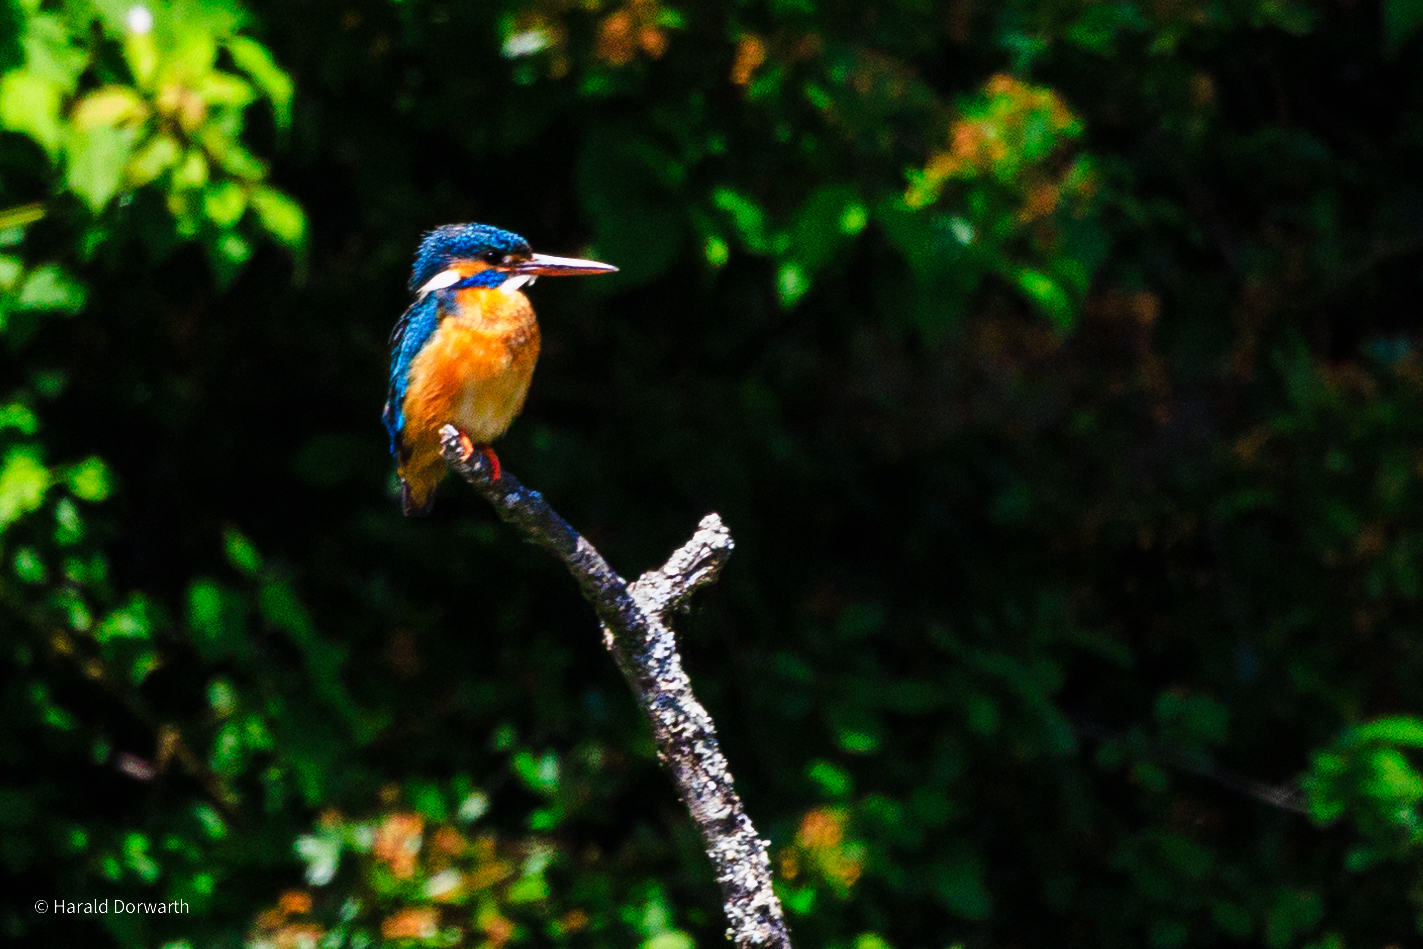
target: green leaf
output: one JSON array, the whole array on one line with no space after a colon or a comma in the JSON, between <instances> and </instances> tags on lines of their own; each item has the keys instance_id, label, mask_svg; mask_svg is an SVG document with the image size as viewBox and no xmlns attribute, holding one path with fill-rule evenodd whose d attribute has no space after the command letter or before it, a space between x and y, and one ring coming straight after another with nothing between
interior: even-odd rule
<instances>
[{"instance_id":1,"label":"green leaf","mask_svg":"<svg viewBox=\"0 0 1423 949\"><path fill-rule=\"evenodd\" d=\"M215 71L206 75L196 86L196 91L208 106L223 106L231 108L242 108L254 101L258 93L251 84L240 78L220 71Z\"/></svg>"},{"instance_id":2,"label":"green leaf","mask_svg":"<svg viewBox=\"0 0 1423 949\"><path fill-rule=\"evenodd\" d=\"M777 286L778 296L782 306L788 308L792 306L809 291L811 284L810 278L803 267L797 261L787 261L780 266L777 276Z\"/></svg>"},{"instance_id":3,"label":"green leaf","mask_svg":"<svg viewBox=\"0 0 1423 949\"><path fill-rule=\"evenodd\" d=\"M306 648L312 647L316 636L315 627L309 615L290 585L282 581L273 581L263 585L258 595L258 605L263 618L274 627L288 632L298 644Z\"/></svg>"},{"instance_id":4,"label":"green leaf","mask_svg":"<svg viewBox=\"0 0 1423 949\"><path fill-rule=\"evenodd\" d=\"M1406 42L1423 26L1423 0L1384 0L1382 13L1383 23L1384 51L1389 58L1396 57Z\"/></svg>"},{"instance_id":5,"label":"green leaf","mask_svg":"<svg viewBox=\"0 0 1423 949\"><path fill-rule=\"evenodd\" d=\"M655 934L642 943L641 949L695 949L695 942L690 935L680 930L669 929Z\"/></svg>"},{"instance_id":6,"label":"green leaf","mask_svg":"<svg viewBox=\"0 0 1423 949\"><path fill-rule=\"evenodd\" d=\"M94 637L97 642L104 643L122 639L151 639L154 624L154 620L149 602L142 594L133 594L124 606L109 613L94 631Z\"/></svg>"},{"instance_id":7,"label":"green leaf","mask_svg":"<svg viewBox=\"0 0 1423 949\"><path fill-rule=\"evenodd\" d=\"M52 482L51 472L41 461L38 447L20 444L9 449L0 468L0 532L6 528L20 517L38 508Z\"/></svg>"},{"instance_id":8,"label":"green leaf","mask_svg":"<svg viewBox=\"0 0 1423 949\"><path fill-rule=\"evenodd\" d=\"M1377 720L1359 727L1354 731L1354 737L1361 741L1377 741L1414 747L1423 748L1423 720L1405 715Z\"/></svg>"},{"instance_id":9,"label":"green leaf","mask_svg":"<svg viewBox=\"0 0 1423 949\"><path fill-rule=\"evenodd\" d=\"M223 533L224 548L229 563L240 572L250 576L256 574L262 567L262 560L254 545L243 535L234 528L226 528Z\"/></svg>"},{"instance_id":10,"label":"green leaf","mask_svg":"<svg viewBox=\"0 0 1423 949\"><path fill-rule=\"evenodd\" d=\"M227 287L251 257L253 250L249 241L235 230L225 230L210 238L207 242L208 258L220 286Z\"/></svg>"},{"instance_id":11,"label":"green leaf","mask_svg":"<svg viewBox=\"0 0 1423 949\"><path fill-rule=\"evenodd\" d=\"M157 76L158 65L160 60L158 46L151 30L143 32L128 31L125 36L123 46L125 59L138 85L142 88L151 89Z\"/></svg>"},{"instance_id":12,"label":"green leaf","mask_svg":"<svg viewBox=\"0 0 1423 949\"><path fill-rule=\"evenodd\" d=\"M1061 329L1069 329L1076 323L1077 309L1071 298L1059 283L1040 271L1027 267L1021 267L1014 274L1014 280L1022 291L1039 310Z\"/></svg>"},{"instance_id":13,"label":"green leaf","mask_svg":"<svg viewBox=\"0 0 1423 949\"><path fill-rule=\"evenodd\" d=\"M506 898L512 904L536 902L547 899L551 893L545 878L541 875L534 875L521 878L509 887Z\"/></svg>"},{"instance_id":14,"label":"green leaf","mask_svg":"<svg viewBox=\"0 0 1423 949\"><path fill-rule=\"evenodd\" d=\"M25 270L23 260L12 255L0 255L0 290L10 290L14 288L24 274Z\"/></svg>"},{"instance_id":15,"label":"green leaf","mask_svg":"<svg viewBox=\"0 0 1423 949\"><path fill-rule=\"evenodd\" d=\"M1401 752L1391 748L1381 748L1373 751L1368 760L1370 772L1361 789L1372 797L1411 803L1423 799L1423 779Z\"/></svg>"},{"instance_id":16,"label":"green leaf","mask_svg":"<svg viewBox=\"0 0 1423 949\"><path fill-rule=\"evenodd\" d=\"M89 129L71 128L67 143L66 182L71 190L83 199L93 213L98 214L119 191L123 183L124 170L138 136L137 129L97 126Z\"/></svg>"},{"instance_id":17,"label":"green leaf","mask_svg":"<svg viewBox=\"0 0 1423 949\"><path fill-rule=\"evenodd\" d=\"M304 244L306 229L305 215L297 202L274 188L259 186L252 191L250 201L264 229L288 248L299 248Z\"/></svg>"},{"instance_id":18,"label":"green leaf","mask_svg":"<svg viewBox=\"0 0 1423 949\"><path fill-rule=\"evenodd\" d=\"M1297 934L1318 924L1323 915L1324 908L1322 898L1313 891L1302 889L1281 889L1266 914L1265 944L1273 949L1283 949L1293 943Z\"/></svg>"},{"instance_id":19,"label":"green leaf","mask_svg":"<svg viewBox=\"0 0 1423 949\"><path fill-rule=\"evenodd\" d=\"M941 902L950 912L968 919L977 920L986 919L992 912L992 899L984 884L981 862L977 855L967 850L955 848L944 860L933 867L930 874L935 892Z\"/></svg>"},{"instance_id":20,"label":"green leaf","mask_svg":"<svg viewBox=\"0 0 1423 949\"><path fill-rule=\"evenodd\" d=\"M98 503L108 498L113 488L112 479L105 463L97 457L92 457L69 467L65 475L70 491L81 500Z\"/></svg>"},{"instance_id":21,"label":"green leaf","mask_svg":"<svg viewBox=\"0 0 1423 949\"><path fill-rule=\"evenodd\" d=\"M89 52L75 46L69 26L57 14L30 14L23 41L27 69L34 74L55 84L62 96L72 92L89 61Z\"/></svg>"},{"instance_id":22,"label":"green leaf","mask_svg":"<svg viewBox=\"0 0 1423 949\"><path fill-rule=\"evenodd\" d=\"M536 758L528 750L515 753L511 763L515 771L531 791L547 796L554 794L559 787L560 767L558 757L554 752L550 751Z\"/></svg>"},{"instance_id":23,"label":"green leaf","mask_svg":"<svg viewBox=\"0 0 1423 949\"><path fill-rule=\"evenodd\" d=\"M791 254L811 273L818 271L830 262L838 251L849 244L854 236L865 227L868 217L867 211L853 189L844 185L829 185L817 189L798 210L792 230Z\"/></svg>"},{"instance_id":24,"label":"green leaf","mask_svg":"<svg viewBox=\"0 0 1423 949\"><path fill-rule=\"evenodd\" d=\"M69 116L74 125L82 129L88 129L101 126L113 127L142 121L149 113L149 105L131 87L110 85L87 94L76 103Z\"/></svg>"},{"instance_id":25,"label":"green leaf","mask_svg":"<svg viewBox=\"0 0 1423 949\"><path fill-rule=\"evenodd\" d=\"M200 130L199 136L204 146L220 168L239 179L254 182L264 178L267 172L265 164L214 123L209 123Z\"/></svg>"},{"instance_id":26,"label":"green leaf","mask_svg":"<svg viewBox=\"0 0 1423 949\"><path fill-rule=\"evenodd\" d=\"M16 305L19 309L75 313L82 309L86 300L86 288L73 279L57 265L47 264L33 269L26 277L17 297Z\"/></svg>"},{"instance_id":27,"label":"green leaf","mask_svg":"<svg viewBox=\"0 0 1423 949\"><path fill-rule=\"evenodd\" d=\"M15 575L23 582L33 584L45 583L48 575L48 571L43 561L32 547L25 546L17 549L13 558L12 564Z\"/></svg>"},{"instance_id":28,"label":"green leaf","mask_svg":"<svg viewBox=\"0 0 1423 949\"><path fill-rule=\"evenodd\" d=\"M216 39L199 23L172 16L167 19L169 43L160 46L161 52L157 80L160 86L173 83L189 86L195 85L205 79L215 66L218 50Z\"/></svg>"},{"instance_id":29,"label":"green leaf","mask_svg":"<svg viewBox=\"0 0 1423 949\"><path fill-rule=\"evenodd\" d=\"M849 795L853 790L853 778L848 772L825 760L816 760L810 766L806 775L820 787L821 791L828 796L836 798Z\"/></svg>"},{"instance_id":30,"label":"green leaf","mask_svg":"<svg viewBox=\"0 0 1423 949\"><path fill-rule=\"evenodd\" d=\"M63 126L60 119L60 109L63 90L56 82L26 70L16 70L5 75L0 81L0 123L7 129L28 135L53 156L59 151L63 138Z\"/></svg>"},{"instance_id":31,"label":"green leaf","mask_svg":"<svg viewBox=\"0 0 1423 949\"><path fill-rule=\"evenodd\" d=\"M20 403L11 403L0 408L0 431L10 428L17 429L22 435L33 435L38 431L39 425L37 416L26 406Z\"/></svg>"},{"instance_id":32,"label":"green leaf","mask_svg":"<svg viewBox=\"0 0 1423 949\"><path fill-rule=\"evenodd\" d=\"M169 135L161 134L154 137L141 147L131 158L125 171L130 185L138 186L149 183L174 166L182 155L181 149L177 141Z\"/></svg>"},{"instance_id":33,"label":"green leaf","mask_svg":"<svg viewBox=\"0 0 1423 949\"><path fill-rule=\"evenodd\" d=\"M225 44L235 63L257 86L272 104L278 127L284 129L290 127L293 84L288 74L279 67L264 46L255 40L244 36L235 36Z\"/></svg>"},{"instance_id":34,"label":"green leaf","mask_svg":"<svg viewBox=\"0 0 1423 949\"><path fill-rule=\"evenodd\" d=\"M242 597L228 591L211 580L200 580L193 583L189 591L187 617L190 639L200 654L211 660L229 658L245 652L245 602Z\"/></svg>"},{"instance_id":35,"label":"green leaf","mask_svg":"<svg viewBox=\"0 0 1423 949\"><path fill-rule=\"evenodd\" d=\"M713 190L711 197L712 204L728 214L733 227L747 248L755 253L767 253L771 250L766 213L755 201L732 188L724 187Z\"/></svg>"},{"instance_id":36,"label":"green leaf","mask_svg":"<svg viewBox=\"0 0 1423 949\"><path fill-rule=\"evenodd\" d=\"M221 228L229 228L239 220L246 209L248 196L242 187L230 181L224 181L213 184L205 191L203 201L204 212L211 222Z\"/></svg>"}]
</instances>

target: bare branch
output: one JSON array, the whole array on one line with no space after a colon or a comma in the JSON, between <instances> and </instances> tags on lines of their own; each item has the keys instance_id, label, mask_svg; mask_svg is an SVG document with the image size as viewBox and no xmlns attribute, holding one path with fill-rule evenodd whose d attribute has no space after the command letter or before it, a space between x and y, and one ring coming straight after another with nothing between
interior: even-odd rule
<instances>
[{"instance_id":1,"label":"bare branch","mask_svg":"<svg viewBox=\"0 0 1423 949\"><path fill-rule=\"evenodd\" d=\"M465 458L458 429L447 425L441 430L443 454L452 469L489 500L500 517L562 560L603 623L605 642L651 724L658 752L703 839L723 894L729 937L739 948L790 949L790 940L780 903L773 890L766 842L760 839L744 810L718 742L712 718L694 696L666 619L694 590L713 581L733 547L729 532L715 513L703 519L696 534L659 570L647 572L630 587L591 545L547 505L539 493L527 488L505 470L498 481L491 481L489 461L478 451Z\"/></svg>"},{"instance_id":2,"label":"bare branch","mask_svg":"<svg viewBox=\"0 0 1423 949\"><path fill-rule=\"evenodd\" d=\"M665 622L671 612L681 607L695 590L714 581L731 552L734 545L729 532L717 514L713 513L703 518L695 535L672 555L664 566L657 570L644 573L631 587L632 594L642 608Z\"/></svg>"}]
</instances>

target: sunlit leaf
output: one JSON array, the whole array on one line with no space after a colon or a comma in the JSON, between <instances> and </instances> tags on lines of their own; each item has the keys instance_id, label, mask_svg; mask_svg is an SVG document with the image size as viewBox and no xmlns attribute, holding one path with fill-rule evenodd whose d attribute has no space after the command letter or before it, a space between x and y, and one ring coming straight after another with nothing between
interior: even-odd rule
<instances>
[{"instance_id":1,"label":"sunlit leaf","mask_svg":"<svg viewBox=\"0 0 1423 949\"><path fill-rule=\"evenodd\" d=\"M11 403L0 407L0 431L7 429L13 429L18 431L23 435L33 435L39 430L38 417L25 405L18 403Z\"/></svg>"},{"instance_id":2,"label":"sunlit leaf","mask_svg":"<svg viewBox=\"0 0 1423 949\"><path fill-rule=\"evenodd\" d=\"M1376 720L1355 729L1356 739L1363 741L1377 741L1423 748L1423 719L1412 717L1401 716Z\"/></svg>"},{"instance_id":3,"label":"sunlit leaf","mask_svg":"<svg viewBox=\"0 0 1423 949\"><path fill-rule=\"evenodd\" d=\"M154 628L153 610L147 598L141 594L134 594L124 606L109 613L94 630L94 637L97 642L104 643L122 639L146 639L151 638Z\"/></svg>"},{"instance_id":4,"label":"sunlit leaf","mask_svg":"<svg viewBox=\"0 0 1423 949\"><path fill-rule=\"evenodd\" d=\"M1077 309L1067 292L1053 279L1040 271L1023 266L1014 274L1015 282L1035 306L1061 328L1070 328L1076 323Z\"/></svg>"},{"instance_id":5,"label":"sunlit leaf","mask_svg":"<svg viewBox=\"0 0 1423 949\"><path fill-rule=\"evenodd\" d=\"M125 37L123 44L124 56L139 88L152 89L157 76L159 61L159 52L157 43L151 31L137 32L130 30Z\"/></svg>"},{"instance_id":6,"label":"sunlit leaf","mask_svg":"<svg viewBox=\"0 0 1423 949\"><path fill-rule=\"evenodd\" d=\"M157 83L161 87L167 85L191 86L201 82L215 67L218 49L217 42L211 33L204 29L201 23L172 17L168 22L172 44L163 50L159 62Z\"/></svg>"},{"instance_id":7,"label":"sunlit leaf","mask_svg":"<svg viewBox=\"0 0 1423 949\"><path fill-rule=\"evenodd\" d=\"M1368 755L1370 773L1363 786L1365 792L1375 797L1393 799L1411 803L1423 798L1423 778L1402 753L1392 748L1377 748Z\"/></svg>"},{"instance_id":8,"label":"sunlit leaf","mask_svg":"<svg viewBox=\"0 0 1423 949\"><path fill-rule=\"evenodd\" d=\"M237 142L215 127L210 125L204 127L200 134L204 145L219 167L238 178L250 181L255 181L265 176L267 167L251 153Z\"/></svg>"},{"instance_id":9,"label":"sunlit leaf","mask_svg":"<svg viewBox=\"0 0 1423 949\"><path fill-rule=\"evenodd\" d=\"M802 266L797 261L789 261L781 265L777 274L777 291L782 306L789 307L793 306L811 288L811 282L809 277Z\"/></svg>"},{"instance_id":10,"label":"sunlit leaf","mask_svg":"<svg viewBox=\"0 0 1423 949\"><path fill-rule=\"evenodd\" d=\"M47 264L35 268L27 274L17 296L16 304L20 309L61 311L68 313L75 313L82 309L86 301L86 289L57 265Z\"/></svg>"},{"instance_id":11,"label":"sunlit leaf","mask_svg":"<svg viewBox=\"0 0 1423 949\"><path fill-rule=\"evenodd\" d=\"M238 68L242 70L272 103L278 127L285 128L290 125L293 85L289 75L277 65L266 48L256 40L243 36L237 36L227 41L227 48Z\"/></svg>"},{"instance_id":12,"label":"sunlit leaf","mask_svg":"<svg viewBox=\"0 0 1423 949\"><path fill-rule=\"evenodd\" d=\"M265 229L287 247L296 249L304 243L306 228L305 216L299 204L276 189L260 186L253 190L250 197L251 203Z\"/></svg>"},{"instance_id":13,"label":"sunlit leaf","mask_svg":"<svg viewBox=\"0 0 1423 949\"><path fill-rule=\"evenodd\" d=\"M14 554L12 561L12 568L17 578L22 582L30 584L40 584L45 582L48 576L48 571L43 561L36 550L28 545L17 549Z\"/></svg>"},{"instance_id":14,"label":"sunlit leaf","mask_svg":"<svg viewBox=\"0 0 1423 949\"><path fill-rule=\"evenodd\" d=\"M695 949L696 943L687 933L679 930L669 929L655 934L642 943L641 949Z\"/></svg>"},{"instance_id":15,"label":"sunlit leaf","mask_svg":"<svg viewBox=\"0 0 1423 949\"><path fill-rule=\"evenodd\" d=\"M8 129L26 134L52 154L58 151L63 141L63 127L60 117L62 89L56 82L28 70L15 70L0 78L0 122Z\"/></svg>"},{"instance_id":16,"label":"sunlit leaf","mask_svg":"<svg viewBox=\"0 0 1423 949\"><path fill-rule=\"evenodd\" d=\"M27 70L36 76L53 83L62 95L71 92L88 62L89 54L75 45L69 27L59 15L48 13L32 13L27 19L23 42Z\"/></svg>"},{"instance_id":17,"label":"sunlit leaf","mask_svg":"<svg viewBox=\"0 0 1423 949\"><path fill-rule=\"evenodd\" d=\"M204 193L204 212L211 222L221 228L228 228L238 221L246 209L247 203L247 193L238 185L229 181L222 181L209 186Z\"/></svg>"},{"instance_id":18,"label":"sunlit leaf","mask_svg":"<svg viewBox=\"0 0 1423 949\"><path fill-rule=\"evenodd\" d=\"M74 495L82 500L96 503L107 499L113 490L112 480L107 467L102 460L96 457L92 457L68 468L65 476L70 490Z\"/></svg>"},{"instance_id":19,"label":"sunlit leaf","mask_svg":"<svg viewBox=\"0 0 1423 949\"><path fill-rule=\"evenodd\" d=\"M180 145L172 136L165 134L155 136L139 148L131 158L125 171L129 184L137 186L149 183L174 166L182 154Z\"/></svg>"},{"instance_id":20,"label":"sunlit leaf","mask_svg":"<svg viewBox=\"0 0 1423 949\"><path fill-rule=\"evenodd\" d=\"M218 71L207 73L195 86L195 90L209 106L215 105L242 108L256 99L256 91L251 84L235 76Z\"/></svg>"},{"instance_id":21,"label":"sunlit leaf","mask_svg":"<svg viewBox=\"0 0 1423 949\"><path fill-rule=\"evenodd\" d=\"M174 188L195 188L200 187L208 181L209 168L207 159L199 149L193 148L188 151L175 170L173 177Z\"/></svg>"},{"instance_id":22,"label":"sunlit leaf","mask_svg":"<svg viewBox=\"0 0 1423 949\"><path fill-rule=\"evenodd\" d=\"M99 213L118 192L122 186L124 169L137 138L136 129L97 126L87 129L74 128L70 131L66 145L66 181L71 190L85 201L93 213Z\"/></svg>"},{"instance_id":23,"label":"sunlit leaf","mask_svg":"<svg viewBox=\"0 0 1423 949\"><path fill-rule=\"evenodd\" d=\"M766 215L763 209L752 199L732 188L722 187L714 190L711 195L712 205L728 213L735 232L752 252L762 253L770 251L770 240Z\"/></svg>"},{"instance_id":24,"label":"sunlit leaf","mask_svg":"<svg viewBox=\"0 0 1423 949\"><path fill-rule=\"evenodd\" d=\"M84 96L75 104L71 113L71 119L78 128L87 130L100 126L114 126L142 121L149 115L150 110L147 102L129 87L110 85L94 91Z\"/></svg>"},{"instance_id":25,"label":"sunlit leaf","mask_svg":"<svg viewBox=\"0 0 1423 949\"><path fill-rule=\"evenodd\" d=\"M52 481L50 470L40 461L39 450L32 445L12 446L5 454L3 463L0 467L0 532L6 528L21 516L38 508Z\"/></svg>"},{"instance_id":26,"label":"sunlit leaf","mask_svg":"<svg viewBox=\"0 0 1423 949\"><path fill-rule=\"evenodd\" d=\"M44 202L33 202L0 211L0 246L12 246L23 239L24 229L29 225L43 219L48 212ZM5 283L4 277L0 275L0 285Z\"/></svg>"}]
</instances>

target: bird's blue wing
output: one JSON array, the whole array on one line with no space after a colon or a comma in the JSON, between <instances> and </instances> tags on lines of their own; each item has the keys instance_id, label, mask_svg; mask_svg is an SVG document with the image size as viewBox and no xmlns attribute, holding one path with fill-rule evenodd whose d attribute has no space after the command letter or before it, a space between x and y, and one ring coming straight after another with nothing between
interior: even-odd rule
<instances>
[{"instance_id":1,"label":"bird's blue wing","mask_svg":"<svg viewBox=\"0 0 1423 949\"><path fill-rule=\"evenodd\" d=\"M427 343L439 324L438 292L428 292L407 309L395 326L390 337L391 362L388 396L382 417L389 434L392 455L399 460L401 456L401 437L405 422L403 406L409 383L410 367L415 357Z\"/></svg>"}]
</instances>

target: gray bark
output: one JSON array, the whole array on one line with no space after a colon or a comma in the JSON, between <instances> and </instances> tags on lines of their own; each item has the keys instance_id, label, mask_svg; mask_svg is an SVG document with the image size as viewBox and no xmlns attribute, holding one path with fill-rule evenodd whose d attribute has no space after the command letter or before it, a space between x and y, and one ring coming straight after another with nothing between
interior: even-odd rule
<instances>
[{"instance_id":1,"label":"gray bark","mask_svg":"<svg viewBox=\"0 0 1423 949\"><path fill-rule=\"evenodd\" d=\"M789 935L780 903L773 890L766 841L759 838L737 795L725 757L721 753L711 717L694 696L667 619L697 588L713 582L734 546L729 532L715 513L703 518L696 533L659 570L649 571L629 586L609 565L606 560L535 492L505 471L493 482L489 462L479 451L465 455L461 434L451 425L441 430L443 454L450 467L484 496L502 519L563 561L602 622L604 642L633 691L652 728L660 760L668 770L701 836L722 890L729 937L739 948L790 949Z\"/></svg>"}]
</instances>

